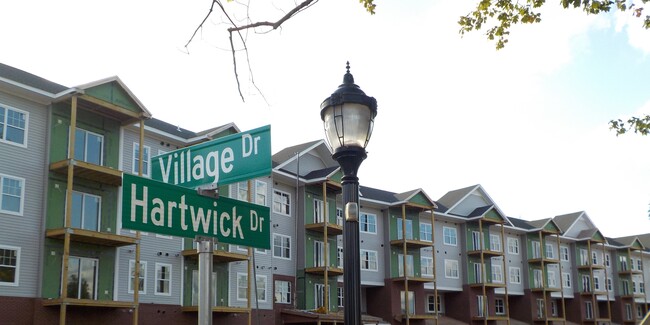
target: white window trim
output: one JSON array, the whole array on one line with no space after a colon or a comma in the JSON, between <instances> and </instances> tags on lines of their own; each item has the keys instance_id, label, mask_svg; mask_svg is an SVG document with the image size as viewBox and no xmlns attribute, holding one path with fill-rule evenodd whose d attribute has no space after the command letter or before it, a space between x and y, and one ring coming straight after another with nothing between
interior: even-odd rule
<instances>
[{"instance_id":1,"label":"white window trim","mask_svg":"<svg viewBox=\"0 0 650 325\"><path fill-rule=\"evenodd\" d=\"M11 110L21 113L25 115L24 141L24 143L19 143L11 141L4 139L7 137L3 136L1 140L0 138L0 143L5 143L19 147L27 148L29 129L29 112L19 109L0 103L0 107L5 109L5 120L2 122L4 126L4 131L7 128L6 119L8 115L6 111ZM6 135L6 130L4 134Z\"/></svg>"},{"instance_id":2,"label":"white window trim","mask_svg":"<svg viewBox=\"0 0 650 325\"><path fill-rule=\"evenodd\" d=\"M15 277L14 282L0 282L0 286L19 286L20 266L21 253L21 249L20 247L4 245L0 245L0 249L13 250L17 251L16 252L16 260Z\"/></svg>"},{"instance_id":3,"label":"white window trim","mask_svg":"<svg viewBox=\"0 0 650 325\"><path fill-rule=\"evenodd\" d=\"M272 206L273 212L279 215L288 216L290 217L292 212L291 206L291 202L292 198L290 193L276 189L273 189L273 202ZM288 200L288 203L286 204L288 208L288 213L280 212L279 212L274 209L276 201L275 200L275 196L276 192L287 196ZM285 204L281 202L278 202L284 206Z\"/></svg>"},{"instance_id":4,"label":"white window trim","mask_svg":"<svg viewBox=\"0 0 650 325\"><path fill-rule=\"evenodd\" d=\"M458 244L458 232L456 228L454 227L447 227L443 226L443 245L450 246L457 246ZM454 233L455 234L453 238L455 238L455 243L447 243L446 240L445 234L445 230L452 230Z\"/></svg>"},{"instance_id":5,"label":"white window trim","mask_svg":"<svg viewBox=\"0 0 650 325\"><path fill-rule=\"evenodd\" d=\"M237 302L238 301L247 301L248 289L249 283L248 274L246 273L242 273L238 272L237 274L236 281L236 290L235 294ZM245 278L246 286L246 292L243 298L240 297L239 293L240 285L239 287L240 279L241 277Z\"/></svg>"},{"instance_id":6,"label":"white window trim","mask_svg":"<svg viewBox=\"0 0 650 325\"><path fill-rule=\"evenodd\" d=\"M459 279L460 277L460 272L459 261L457 260L450 259L446 259L444 260L445 274L445 278L454 279ZM448 263L450 265L452 272L451 271L449 276L447 273L447 267ZM455 268L457 275L453 275L454 266L455 264Z\"/></svg>"},{"instance_id":7,"label":"white window trim","mask_svg":"<svg viewBox=\"0 0 650 325\"><path fill-rule=\"evenodd\" d=\"M378 223L377 222L377 218L376 214L368 213L360 213L360 215L365 215L366 217L366 224L370 224L368 222L369 217L371 217L372 216L374 220L374 231L367 231L361 229L363 229L361 226L361 220L360 223L360 232L363 233L373 234L377 234Z\"/></svg>"},{"instance_id":8,"label":"white window trim","mask_svg":"<svg viewBox=\"0 0 650 325\"><path fill-rule=\"evenodd\" d=\"M491 278L494 283L503 283L504 278L502 266L501 264L492 264L491 267L492 271L491 269L492 275L491 273ZM496 278L495 274L499 274L501 276L501 280L499 281L496 280L495 278ZM494 271L498 269L498 273Z\"/></svg>"},{"instance_id":9,"label":"white window trim","mask_svg":"<svg viewBox=\"0 0 650 325\"><path fill-rule=\"evenodd\" d=\"M570 288L572 287L571 283L572 284L571 274L568 272L562 272L562 283L564 288ZM568 280L568 283L565 281Z\"/></svg>"},{"instance_id":10,"label":"white window trim","mask_svg":"<svg viewBox=\"0 0 650 325\"><path fill-rule=\"evenodd\" d=\"M361 264L361 271L365 271L378 272L379 268L379 259L378 252L373 250L369 250L361 249L360 252L360 254L362 254L365 252L370 253L374 253L375 259L375 268L373 269L364 269L363 266L363 260L362 255L361 256L360 260Z\"/></svg>"},{"instance_id":11,"label":"white window trim","mask_svg":"<svg viewBox=\"0 0 650 325\"><path fill-rule=\"evenodd\" d=\"M563 261L569 261L570 259L570 252L568 247L566 246L560 246L560 259ZM563 252L564 250L566 250L566 260Z\"/></svg>"},{"instance_id":12,"label":"white window trim","mask_svg":"<svg viewBox=\"0 0 650 325\"><path fill-rule=\"evenodd\" d=\"M490 250L493 251L501 252L502 250L501 243L501 239L499 235L495 234L489 234L490 242ZM493 242L494 244L495 242L497 247L492 247ZM494 242L491 240L494 238L498 239Z\"/></svg>"},{"instance_id":13,"label":"white window trim","mask_svg":"<svg viewBox=\"0 0 650 325\"><path fill-rule=\"evenodd\" d=\"M509 283L514 284L521 284L522 276L521 272L521 268L517 267L514 267L510 266L509 269L508 275L509 279ZM512 273L515 269L516 270L518 274L517 278L519 279L515 282L516 281L512 281Z\"/></svg>"},{"instance_id":14,"label":"white window trim","mask_svg":"<svg viewBox=\"0 0 650 325\"><path fill-rule=\"evenodd\" d=\"M429 223L424 222L420 222L420 240L422 241L431 242L433 241L428 239L427 239L422 236L423 232L423 230L425 227L429 227L430 228L430 232L428 232L428 233L432 240L433 239L433 226Z\"/></svg>"},{"instance_id":15,"label":"white window trim","mask_svg":"<svg viewBox=\"0 0 650 325\"><path fill-rule=\"evenodd\" d=\"M139 157L136 153L136 149L139 149L139 142L133 142L132 157L132 172L134 175L138 175L138 170L137 172L136 168L139 167L137 162L135 161L140 158ZM142 176L145 177L150 177L151 175L151 164L152 152L150 147L145 145L144 147L143 158L144 156L144 152L148 151L149 153L146 170L143 170Z\"/></svg>"},{"instance_id":16,"label":"white window trim","mask_svg":"<svg viewBox=\"0 0 650 325\"><path fill-rule=\"evenodd\" d=\"M519 239L514 237L507 237L507 247L508 253L514 255L518 255L520 254L521 248L519 244ZM516 245L512 246L512 247L516 247L516 252L511 251L511 241L512 243L516 243Z\"/></svg>"},{"instance_id":17,"label":"white window trim","mask_svg":"<svg viewBox=\"0 0 650 325\"><path fill-rule=\"evenodd\" d=\"M274 303L283 304L292 304L293 300L292 299L293 292L292 294L292 282L287 280L274 280L274 288L275 286L274 294L274 298L279 292L283 298L283 299L288 296L289 301L279 301L276 299L274 299ZM289 291L278 291L278 288L283 288L279 286L278 287L278 283L287 283L287 290Z\"/></svg>"},{"instance_id":18,"label":"white window trim","mask_svg":"<svg viewBox=\"0 0 650 325\"><path fill-rule=\"evenodd\" d=\"M292 243L292 237L290 236L285 235L276 233L273 233L273 243L276 243L275 242L275 237L289 238L289 257L277 256L275 254L275 244L273 244L273 248L272 246L273 252L273 257L275 258L287 260L291 260L292 252L291 241ZM284 252L284 248L282 245L283 250Z\"/></svg>"},{"instance_id":19,"label":"white window trim","mask_svg":"<svg viewBox=\"0 0 650 325\"><path fill-rule=\"evenodd\" d=\"M25 192L26 182L24 178L0 173L0 213L18 216L23 216L24 210L25 201L26 197L25 196ZM21 182L20 207L18 212L11 211L7 210L2 210L1 206L2 200L3 190L2 186L5 178L10 178L14 180L17 180Z\"/></svg>"},{"instance_id":20,"label":"white window trim","mask_svg":"<svg viewBox=\"0 0 650 325\"><path fill-rule=\"evenodd\" d=\"M420 257L421 261L420 263L421 269L421 276L424 277L432 277L434 276L433 271L434 266L433 261L433 257L423 256ZM431 267L431 273L426 273L422 272L423 266L425 266L425 260L427 260L431 262L430 264L426 262L426 266L428 266L423 268L425 269L429 269L429 264Z\"/></svg>"},{"instance_id":21,"label":"white window trim","mask_svg":"<svg viewBox=\"0 0 650 325\"><path fill-rule=\"evenodd\" d=\"M135 260L131 259L130 261L129 259L129 271L127 281L128 281L127 285L127 289L129 294L133 294L134 293L133 286L133 280L131 279L131 275L135 266ZM139 294L144 295L146 294L147 290L147 262L145 261L140 261L140 265L141 264L143 268L143 272L139 274L139 277L143 277L143 291L139 291Z\"/></svg>"},{"instance_id":22,"label":"white window trim","mask_svg":"<svg viewBox=\"0 0 650 325\"><path fill-rule=\"evenodd\" d=\"M99 206L97 220L97 229L91 230L94 231L101 231L102 211L102 197L98 195L95 195L90 193L79 191L73 191L73 193L76 193L82 195L82 202L85 202L85 196L89 196L92 197L97 198L99 202ZM88 229L84 228L83 221L85 217L84 213L85 209L84 210L82 206L82 224L80 229L83 229L90 230L92 229ZM71 227L73 225L67 225ZM67 209L67 205L66 203L66 207ZM67 195L66 198L67 200Z\"/></svg>"},{"instance_id":23,"label":"white window trim","mask_svg":"<svg viewBox=\"0 0 650 325\"><path fill-rule=\"evenodd\" d=\"M255 180L254 187L254 196L253 203L265 206L269 205L268 204L268 183L260 180ZM258 185L260 185L263 184L264 188L265 189L263 193L258 193ZM258 195L264 196L263 197L265 202L261 203L257 203L257 201Z\"/></svg>"},{"instance_id":24,"label":"white window trim","mask_svg":"<svg viewBox=\"0 0 650 325\"><path fill-rule=\"evenodd\" d=\"M100 160L98 165L104 166L104 153L105 139L103 134L101 134L94 132L90 131L80 127L76 127L75 130L80 130L90 134L92 134L102 139L102 143L100 153ZM84 157L79 159L80 160L86 162L87 162L87 138L86 136L86 141L84 144ZM71 127L69 130L69 134L71 134ZM71 144L69 143L68 143L68 147ZM75 142L76 140L76 134L75 136ZM69 142L70 137L69 139L68 137L68 142ZM77 149L75 146L75 150ZM74 155L73 157L70 158L74 158Z\"/></svg>"},{"instance_id":25,"label":"white window trim","mask_svg":"<svg viewBox=\"0 0 650 325\"><path fill-rule=\"evenodd\" d=\"M268 277L265 275L256 275L256 278L255 285L257 289L256 291L258 295L259 293L259 289L257 286L257 280L260 279L264 279L264 295L263 299L260 299L257 301L262 302L267 302L268 298Z\"/></svg>"},{"instance_id":26,"label":"white window trim","mask_svg":"<svg viewBox=\"0 0 650 325\"><path fill-rule=\"evenodd\" d=\"M171 264L166 263L162 263L156 262L155 265L155 278L154 295L167 296L171 296L172 292L173 269ZM168 267L169 271L168 277L169 276L168 282L169 284L169 292L167 293L162 292L158 292L158 288L159 274L159 267Z\"/></svg>"}]
</instances>

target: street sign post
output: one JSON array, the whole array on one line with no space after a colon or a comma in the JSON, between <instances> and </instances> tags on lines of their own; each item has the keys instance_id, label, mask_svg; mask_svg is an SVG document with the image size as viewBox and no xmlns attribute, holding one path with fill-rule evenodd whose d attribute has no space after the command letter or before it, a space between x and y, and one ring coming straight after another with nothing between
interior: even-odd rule
<instances>
[{"instance_id":1,"label":"street sign post","mask_svg":"<svg viewBox=\"0 0 650 325\"><path fill-rule=\"evenodd\" d=\"M271 174L271 143L270 124L259 128L223 137L166 153L152 158L152 178L165 183L191 188L195 188L203 185L212 184L224 185Z\"/></svg>"},{"instance_id":2,"label":"street sign post","mask_svg":"<svg viewBox=\"0 0 650 325\"><path fill-rule=\"evenodd\" d=\"M198 236L214 237L220 242L266 249L270 249L270 208L268 207L223 197L215 199L197 194L196 190L189 189L125 173L123 177L122 194L122 227L135 230L191 238Z\"/></svg>"}]
</instances>

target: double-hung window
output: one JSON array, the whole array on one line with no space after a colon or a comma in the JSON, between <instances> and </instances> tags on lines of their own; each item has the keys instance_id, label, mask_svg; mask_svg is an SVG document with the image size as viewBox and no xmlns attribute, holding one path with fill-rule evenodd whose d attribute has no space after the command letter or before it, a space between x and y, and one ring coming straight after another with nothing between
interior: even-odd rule
<instances>
[{"instance_id":1,"label":"double-hung window","mask_svg":"<svg viewBox=\"0 0 650 325\"><path fill-rule=\"evenodd\" d=\"M445 270L445 276L446 278L457 279L459 278L459 265L458 260L450 260L446 259L444 260Z\"/></svg>"},{"instance_id":2,"label":"double-hung window","mask_svg":"<svg viewBox=\"0 0 650 325\"><path fill-rule=\"evenodd\" d=\"M278 234L273 234L273 256L278 258L287 259L291 259L291 237L289 236Z\"/></svg>"},{"instance_id":3,"label":"double-hung window","mask_svg":"<svg viewBox=\"0 0 650 325\"><path fill-rule=\"evenodd\" d=\"M431 242L432 240L432 225L428 223L420 223L420 240L422 241L426 241Z\"/></svg>"},{"instance_id":4,"label":"double-hung window","mask_svg":"<svg viewBox=\"0 0 650 325\"><path fill-rule=\"evenodd\" d=\"M16 247L0 245L0 285L13 286L18 286L19 282L20 251L20 247Z\"/></svg>"},{"instance_id":5,"label":"double-hung window","mask_svg":"<svg viewBox=\"0 0 650 325\"><path fill-rule=\"evenodd\" d=\"M359 223L360 231L365 233L369 233L376 234L377 232L377 222L376 215L372 214L364 213L360 213Z\"/></svg>"},{"instance_id":6,"label":"double-hung window","mask_svg":"<svg viewBox=\"0 0 650 325\"><path fill-rule=\"evenodd\" d=\"M413 255L406 255L406 275L411 277L414 276L414 262ZM398 254L398 272L400 277L404 277L404 255L402 254Z\"/></svg>"},{"instance_id":7,"label":"double-hung window","mask_svg":"<svg viewBox=\"0 0 650 325\"><path fill-rule=\"evenodd\" d=\"M404 239L403 235L405 232L406 236L406 239L413 239L413 225L412 220L398 218L397 221L397 239ZM403 227L404 223L407 226Z\"/></svg>"},{"instance_id":8,"label":"double-hung window","mask_svg":"<svg viewBox=\"0 0 650 325\"><path fill-rule=\"evenodd\" d=\"M515 284L520 284L521 282L521 269L518 267L509 267L509 277L510 283Z\"/></svg>"},{"instance_id":9,"label":"double-hung window","mask_svg":"<svg viewBox=\"0 0 650 325\"><path fill-rule=\"evenodd\" d=\"M167 296L171 295L171 283L172 265L164 263L156 263L155 266L156 270L155 279L156 286L155 289L155 295L167 295Z\"/></svg>"},{"instance_id":10,"label":"double-hung window","mask_svg":"<svg viewBox=\"0 0 650 325\"><path fill-rule=\"evenodd\" d=\"M291 304L292 302L291 295L292 297L291 286L291 282L289 281L275 280L275 303Z\"/></svg>"},{"instance_id":11,"label":"double-hung window","mask_svg":"<svg viewBox=\"0 0 650 325\"><path fill-rule=\"evenodd\" d=\"M285 192L274 189L273 200L273 212L284 215L289 216L291 215L290 205L291 201L291 197L290 194Z\"/></svg>"},{"instance_id":12,"label":"double-hung window","mask_svg":"<svg viewBox=\"0 0 650 325\"><path fill-rule=\"evenodd\" d=\"M5 142L25 147L27 143L26 139L27 137L28 113L23 111L0 104L0 142Z\"/></svg>"},{"instance_id":13,"label":"double-hung window","mask_svg":"<svg viewBox=\"0 0 650 325\"><path fill-rule=\"evenodd\" d=\"M360 265L361 263L361 270L365 270L376 271L378 270L378 262L377 251L365 250L362 249L360 252L361 256Z\"/></svg>"},{"instance_id":14,"label":"double-hung window","mask_svg":"<svg viewBox=\"0 0 650 325\"><path fill-rule=\"evenodd\" d=\"M568 247L564 246L561 246L560 249L561 260L564 261L569 261L570 257L569 256L569 251Z\"/></svg>"},{"instance_id":15,"label":"double-hung window","mask_svg":"<svg viewBox=\"0 0 650 325\"><path fill-rule=\"evenodd\" d=\"M147 261L140 261L140 267L138 277L138 286L140 294L146 294L146 281ZM129 264L129 273L128 292L133 294L133 284L135 276L135 261L130 259Z\"/></svg>"},{"instance_id":16,"label":"double-hung window","mask_svg":"<svg viewBox=\"0 0 650 325\"><path fill-rule=\"evenodd\" d=\"M507 240L508 249L508 253L515 255L519 255L519 242L518 238L510 237L508 237Z\"/></svg>"},{"instance_id":17,"label":"double-hung window","mask_svg":"<svg viewBox=\"0 0 650 325\"><path fill-rule=\"evenodd\" d=\"M150 161L151 155L150 157L151 149L147 146L143 146L144 149L142 153L143 158L142 163L143 167L142 172L142 176L148 177L150 174ZM133 166L132 170L134 175L139 175L139 160L140 154L139 152L140 144L135 142L133 144Z\"/></svg>"},{"instance_id":18,"label":"double-hung window","mask_svg":"<svg viewBox=\"0 0 650 325\"><path fill-rule=\"evenodd\" d=\"M501 238L499 235L491 234L490 235L490 250L492 251L501 252Z\"/></svg>"},{"instance_id":19,"label":"double-hung window","mask_svg":"<svg viewBox=\"0 0 650 325\"><path fill-rule=\"evenodd\" d=\"M422 277L433 277L434 273L433 272L433 257L421 256L421 273Z\"/></svg>"},{"instance_id":20,"label":"double-hung window","mask_svg":"<svg viewBox=\"0 0 650 325\"><path fill-rule=\"evenodd\" d=\"M456 228L448 227L443 227L443 243L446 245L453 246L457 246L457 230Z\"/></svg>"},{"instance_id":21,"label":"double-hung window","mask_svg":"<svg viewBox=\"0 0 650 325\"><path fill-rule=\"evenodd\" d=\"M503 276L502 265L498 264L494 264L494 260L493 259L493 264L491 265L492 277L492 282L495 283L503 283Z\"/></svg>"},{"instance_id":22,"label":"double-hung window","mask_svg":"<svg viewBox=\"0 0 650 325\"><path fill-rule=\"evenodd\" d=\"M554 253L553 245L548 243L546 244L545 245L545 257L549 259L553 259L555 258Z\"/></svg>"},{"instance_id":23,"label":"double-hung window","mask_svg":"<svg viewBox=\"0 0 650 325\"><path fill-rule=\"evenodd\" d=\"M0 213L4 213L16 215L22 215L23 211L25 192L25 183L24 179L1 174L0 175Z\"/></svg>"}]
</instances>

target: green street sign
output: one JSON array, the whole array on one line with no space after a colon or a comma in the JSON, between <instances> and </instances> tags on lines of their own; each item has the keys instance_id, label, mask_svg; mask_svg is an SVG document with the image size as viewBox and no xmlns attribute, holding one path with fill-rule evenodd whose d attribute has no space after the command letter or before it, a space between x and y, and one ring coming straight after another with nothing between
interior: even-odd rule
<instances>
[{"instance_id":1,"label":"green street sign","mask_svg":"<svg viewBox=\"0 0 650 325\"><path fill-rule=\"evenodd\" d=\"M270 208L268 207L223 197L216 199L200 195L194 190L124 173L123 177L122 194L122 227L127 229L138 230L146 232L191 238L198 236L214 237L220 242L266 249L270 249Z\"/></svg>"},{"instance_id":2,"label":"green street sign","mask_svg":"<svg viewBox=\"0 0 650 325\"><path fill-rule=\"evenodd\" d=\"M224 185L270 174L272 165L271 160L271 141L270 124L259 128L219 138L156 156L151 159L152 167L152 178L165 183L191 188L209 184Z\"/></svg>"}]
</instances>

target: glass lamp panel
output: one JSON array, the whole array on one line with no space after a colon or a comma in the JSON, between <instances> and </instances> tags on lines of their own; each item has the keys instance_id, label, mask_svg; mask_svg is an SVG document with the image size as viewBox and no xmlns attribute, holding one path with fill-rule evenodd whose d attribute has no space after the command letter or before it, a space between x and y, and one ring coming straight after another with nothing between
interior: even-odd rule
<instances>
[{"instance_id":1,"label":"glass lamp panel","mask_svg":"<svg viewBox=\"0 0 650 325\"><path fill-rule=\"evenodd\" d=\"M345 103L342 105L331 106L326 109L324 116L324 124L326 136L329 143L333 150L335 150L343 146L365 148L372 132L373 124L373 119L370 109L365 105L353 103Z\"/></svg>"}]
</instances>

